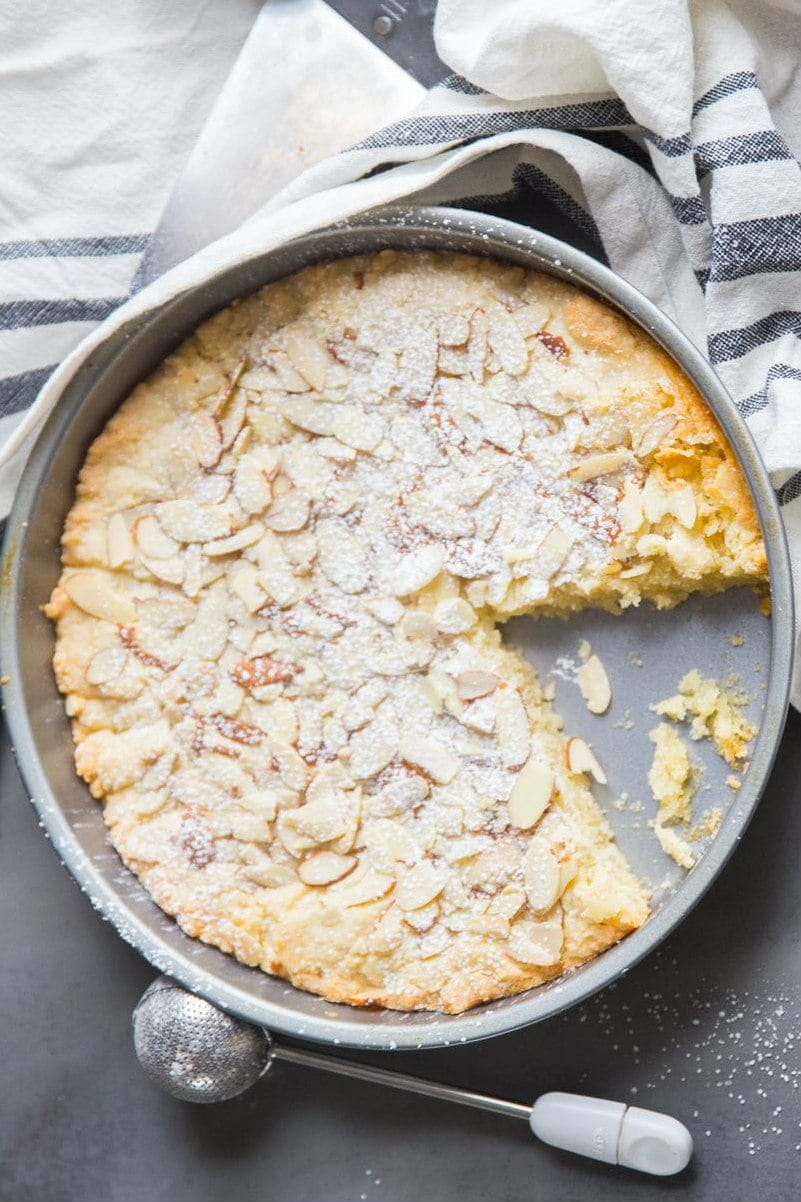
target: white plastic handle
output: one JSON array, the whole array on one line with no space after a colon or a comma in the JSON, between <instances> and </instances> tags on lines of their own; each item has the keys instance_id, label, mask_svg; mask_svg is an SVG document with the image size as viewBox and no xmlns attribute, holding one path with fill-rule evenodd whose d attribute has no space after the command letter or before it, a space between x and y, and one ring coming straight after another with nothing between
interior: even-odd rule
<instances>
[{"instance_id":1,"label":"white plastic handle","mask_svg":"<svg viewBox=\"0 0 801 1202\"><path fill-rule=\"evenodd\" d=\"M530 1118L531 1129L538 1138L553 1146L610 1164L617 1164L657 1176L673 1175L685 1168L691 1158L693 1147L691 1135L684 1125L669 1115L636 1107L628 1107L623 1103L559 1092L551 1092L540 1097L533 1106Z\"/></svg>"}]
</instances>

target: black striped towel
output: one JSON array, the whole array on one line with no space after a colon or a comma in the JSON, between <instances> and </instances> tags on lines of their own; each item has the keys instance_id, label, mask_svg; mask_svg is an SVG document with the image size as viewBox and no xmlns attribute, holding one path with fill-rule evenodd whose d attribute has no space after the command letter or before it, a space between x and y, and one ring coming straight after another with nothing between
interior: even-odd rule
<instances>
[{"instance_id":1,"label":"black striped towel","mask_svg":"<svg viewBox=\"0 0 801 1202\"><path fill-rule=\"evenodd\" d=\"M754 434L783 506L797 586L801 581L801 171L791 139L801 139L801 21L797 11L751 2L656 0L564 0L558 11L532 0L439 0L438 48L444 60L461 72L430 92L417 112L306 172L241 228L181 265L107 316L101 300L94 316L107 319L63 363L7 439L0 456L6 490L20 472L27 444L64 383L108 329L248 254L380 204L404 199L455 204L543 193L573 219L619 272L666 311L708 355ZM0 303L0 324L37 328L39 363L52 312L46 304L17 307ZM0 387L0 397L13 407L31 403L31 392ZM801 705L801 675L796 668L794 702ZM70 350L62 338L47 363ZM76 301L85 317L88 297ZM70 323L61 307L57 320Z\"/></svg>"}]
</instances>

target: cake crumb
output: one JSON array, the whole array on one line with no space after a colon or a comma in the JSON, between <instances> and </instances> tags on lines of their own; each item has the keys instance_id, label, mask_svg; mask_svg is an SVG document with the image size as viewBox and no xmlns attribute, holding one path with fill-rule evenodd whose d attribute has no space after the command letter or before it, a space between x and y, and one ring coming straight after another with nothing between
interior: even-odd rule
<instances>
[{"instance_id":1,"label":"cake crumb","mask_svg":"<svg viewBox=\"0 0 801 1202\"><path fill-rule=\"evenodd\" d=\"M729 637L728 641L731 646L738 648L743 646L745 642L744 634L736 632Z\"/></svg>"},{"instance_id":2,"label":"cake crumb","mask_svg":"<svg viewBox=\"0 0 801 1202\"><path fill-rule=\"evenodd\" d=\"M631 715L631 710L627 708L622 718L618 720L613 724L615 728L627 731L633 729L635 725Z\"/></svg>"},{"instance_id":3,"label":"cake crumb","mask_svg":"<svg viewBox=\"0 0 801 1202\"><path fill-rule=\"evenodd\" d=\"M650 824L664 852L669 856L681 867L688 870L694 866L695 858L687 842L672 829L664 827L658 820Z\"/></svg>"},{"instance_id":4,"label":"cake crumb","mask_svg":"<svg viewBox=\"0 0 801 1202\"><path fill-rule=\"evenodd\" d=\"M742 781L736 776L731 774L726 777L726 783L729 788L736 792L740 790L742 786Z\"/></svg>"},{"instance_id":5,"label":"cake crumb","mask_svg":"<svg viewBox=\"0 0 801 1202\"><path fill-rule=\"evenodd\" d=\"M591 645L588 640L582 639L579 645L578 651L579 659L585 664L592 654Z\"/></svg>"},{"instance_id":6,"label":"cake crumb","mask_svg":"<svg viewBox=\"0 0 801 1202\"><path fill-rule=\"evenodd\" d=\"M748 745L755 735L757 728L746 717L742 711L748 700L747 695L724 686L712 679L703 678L696 668L682 677L677 694L651 706L652 711L674 721L690 720L690 737L695 741L709 737L717 751L730 767L736 767L744 759Z\"/></svg>"},{"instance_id":7,"label":"cake crumb","mask_svg":"<svg viewBox=\"0 0 801 1202\"><path fill-rule=\"evenodd\" d=\"M665 824L688 823L691 816L692 799L697 789L698 768L692 761L686 744L676 730L667 723L661 723L648 735L655 747L653 762L648 774L648 782L658 806L658 821Z\"/></svg>"},{"instance_id":8,"label":"cake crumb","mask_svg":"<svg viewBox=\"0 0 801 1202\"><path fill-rule=\"evenodd\" d=\"M688 840L695 841L704 838L714 838L719 830L723 817L723 810L719 805L703 812L699 821L688 831Z\"/></svg>"}]
</instances>

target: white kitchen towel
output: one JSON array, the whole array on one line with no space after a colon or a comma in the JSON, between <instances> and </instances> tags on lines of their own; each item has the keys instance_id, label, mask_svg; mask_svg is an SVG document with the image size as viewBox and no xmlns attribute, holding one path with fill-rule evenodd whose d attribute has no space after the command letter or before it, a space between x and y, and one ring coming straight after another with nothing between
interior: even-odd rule
<instances>
[{"instance_id":1,"label":"white kitchen towel","mask_svg":"<svg viewBox=\"0 0 801 1202\"><path fill-rule=\"evenodd\" d=\"M605 0L563 0L559 7L536 0L440 0L437 19L438 50L458 73L433 90L415 113L305 173L238 230L179 266L111 314L63 363L7 439L3 453L5 489L10 491L31 438L66 381L109 329L256 251L382 203L407 199L476 206L512 196L530 200L535 222L538 193L564 209L605 254L612 267L662 307L708 355L750 424L778 492L790 541L797 590L801 585L801 176L797 159L801 141L801 22L797 0L779 6L750 0ZM32 305L36 321L16 326L15 336L37 329L39 363L50 363L68 348L62 343L48 359L46 313ZM797 670L793 700L801 704L801 674ZM91 162L92 144L81 152Z\"/></svg>"}]
</instances>

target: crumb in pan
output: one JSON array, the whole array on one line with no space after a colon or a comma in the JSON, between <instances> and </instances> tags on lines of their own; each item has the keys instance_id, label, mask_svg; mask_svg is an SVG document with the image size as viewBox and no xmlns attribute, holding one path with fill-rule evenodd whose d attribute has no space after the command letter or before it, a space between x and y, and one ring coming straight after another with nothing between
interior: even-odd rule
<instances>
[{"instance_id":1,"label":"crumb in pan","mask_svg":"<svg viewBox=\"0 0 801 1202\"><path fill-rule=\"evenodd\" d=\"M673 720L690 722L690 736L693 740L710 739L716 750L731 768L741 767L757 728L748 719L743 711L749 700L749 696L742 691L710 678L703 678L696 668L682 677L677 694L650 707L655 713Z\"/></svg>"}]
</instances>

